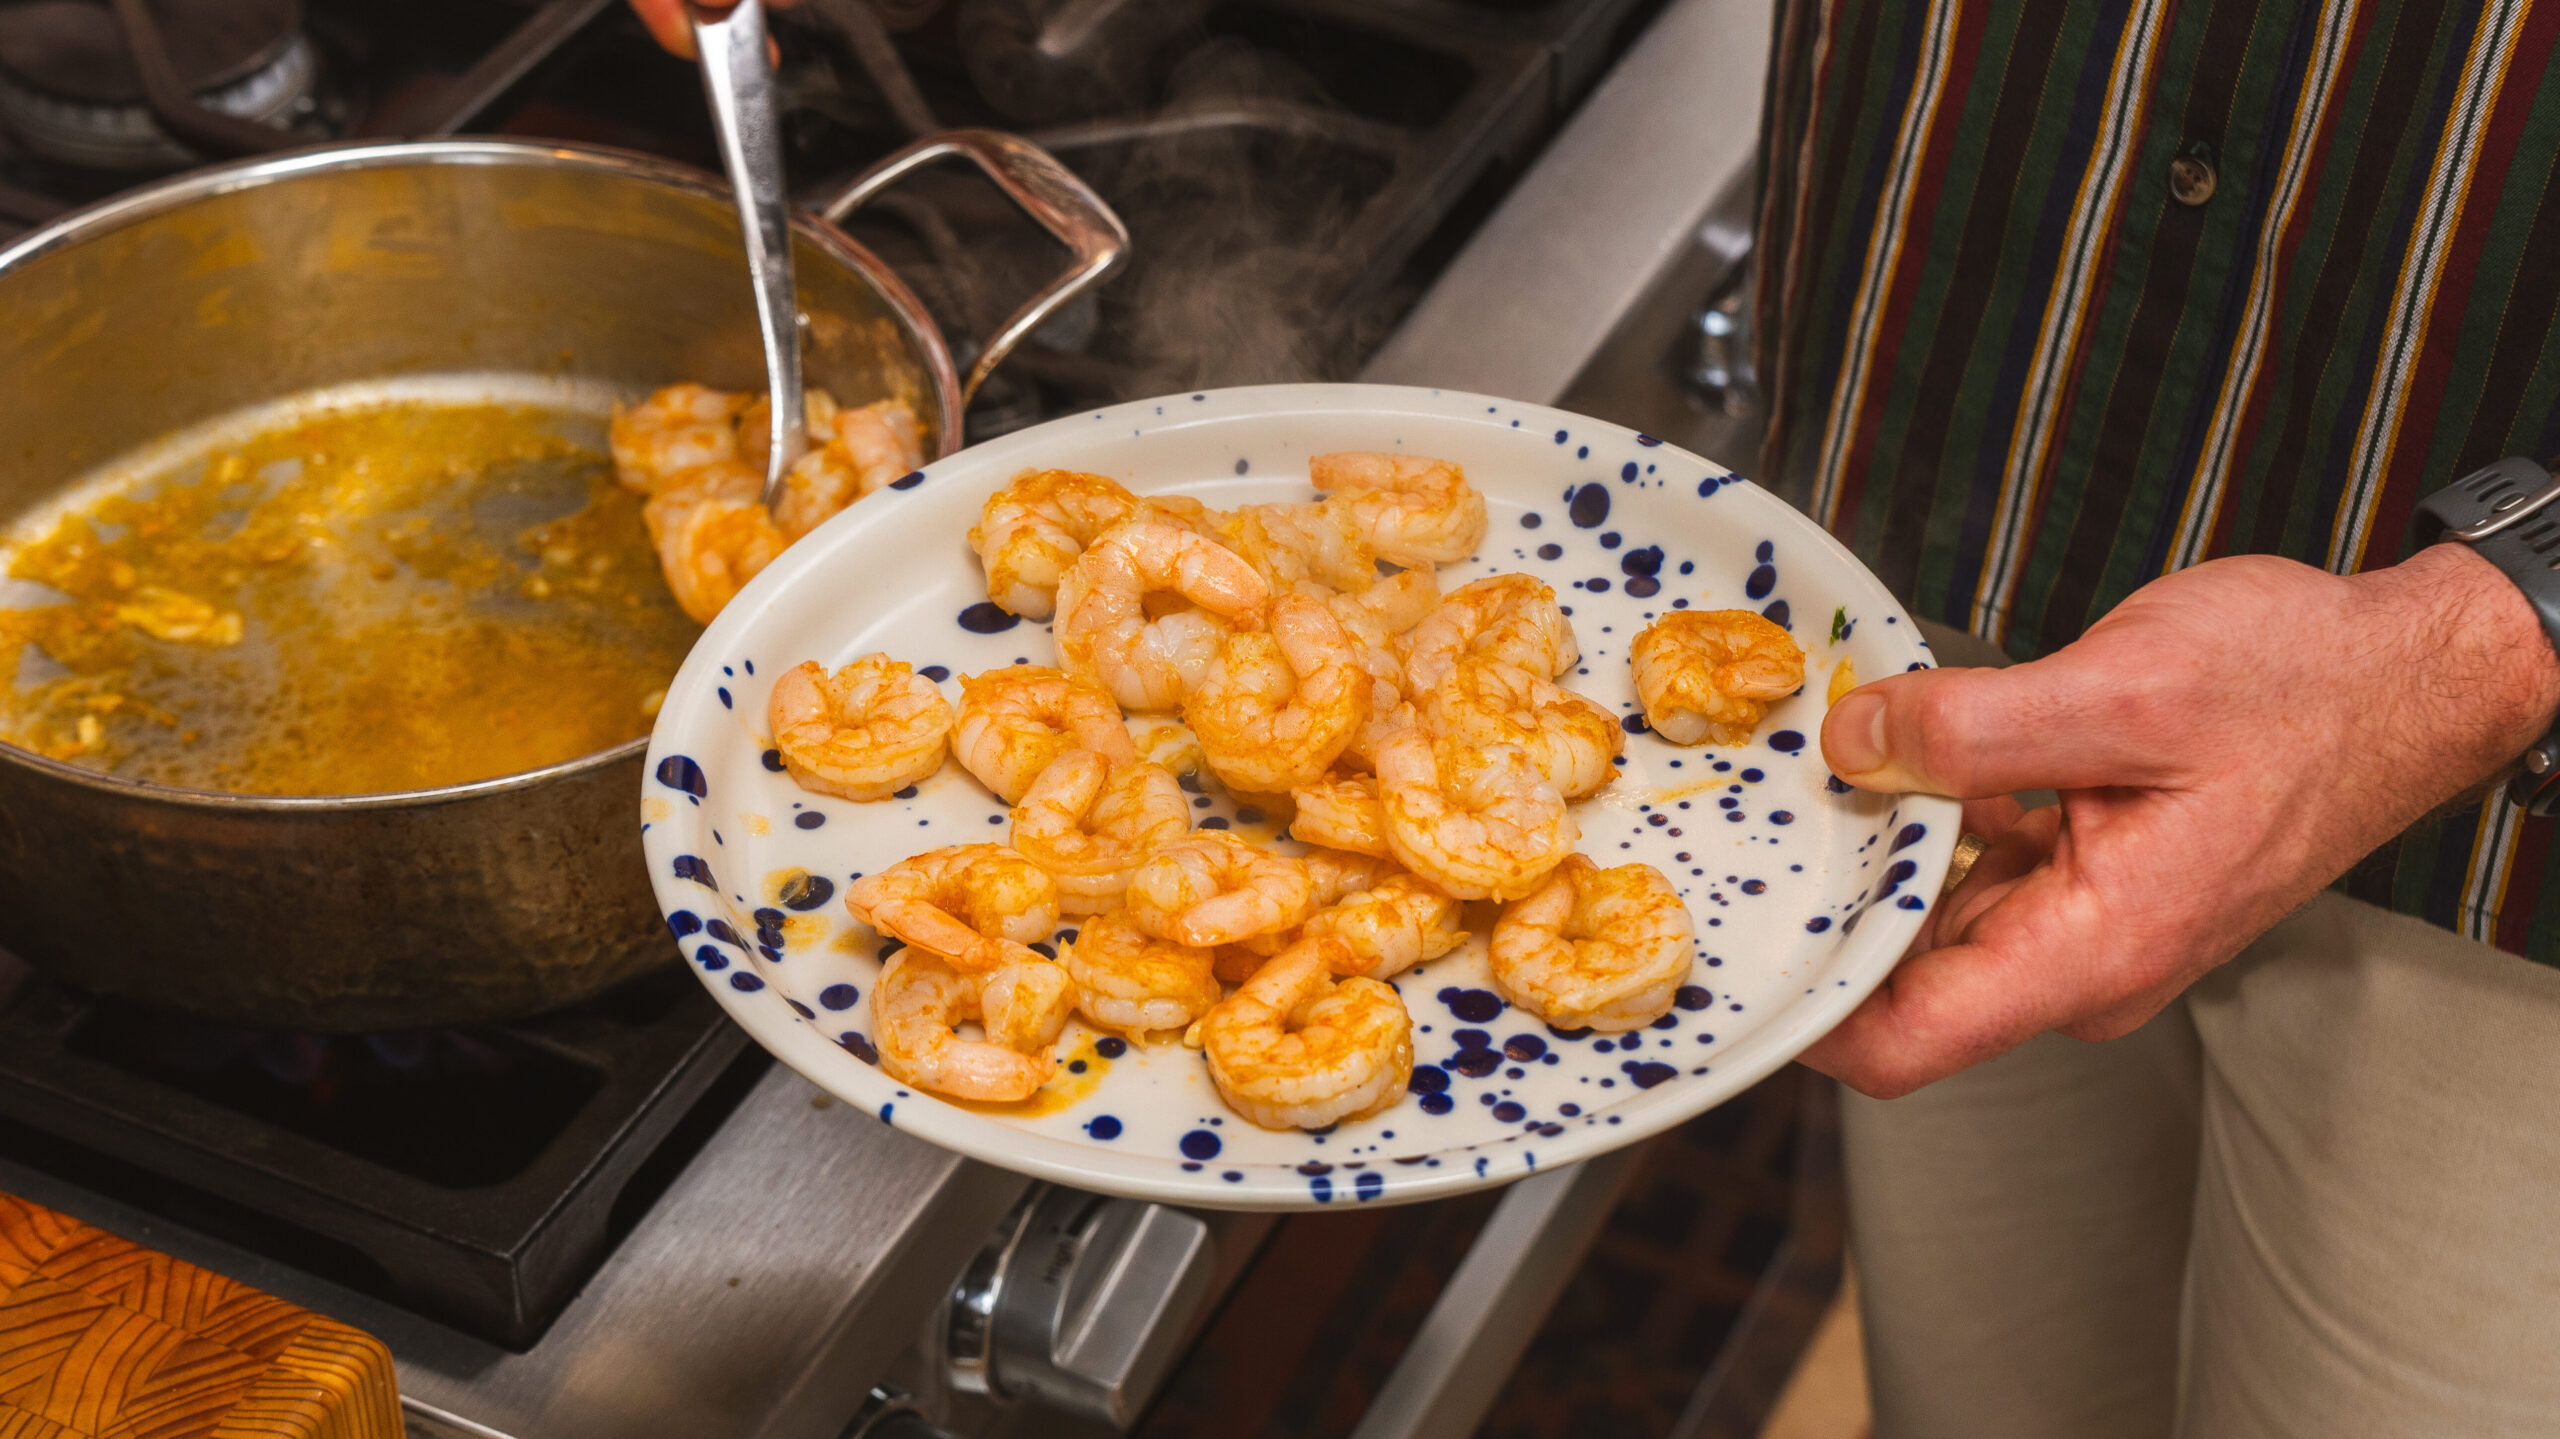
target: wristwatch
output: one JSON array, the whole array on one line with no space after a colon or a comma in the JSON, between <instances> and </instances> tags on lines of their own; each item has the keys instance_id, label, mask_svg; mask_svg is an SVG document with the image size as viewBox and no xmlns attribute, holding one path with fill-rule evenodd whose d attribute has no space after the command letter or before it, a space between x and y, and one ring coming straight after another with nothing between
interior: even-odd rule
<instances>
[{"instance_id":1,"label":"wristwatch","mask_svg":"<svg viewBox=\"0 0 2560 1439\"><path fill-rule=\"evenodd\" d=\"M2529 459L2510 456L2481 469L2428 497L2417 508L2422 540L2444 539L2465 543L2504 572L2521 589L2556 648L2560 646L2560 502L2560 481L2551 468ZM2516 805L2537 816L2560 812L2560 722L2525 753L2521 768L2509 782L2509 797ZM2428 521L2443 531L2440 536L2429 532Z\"/></svg>"}]
</instances>

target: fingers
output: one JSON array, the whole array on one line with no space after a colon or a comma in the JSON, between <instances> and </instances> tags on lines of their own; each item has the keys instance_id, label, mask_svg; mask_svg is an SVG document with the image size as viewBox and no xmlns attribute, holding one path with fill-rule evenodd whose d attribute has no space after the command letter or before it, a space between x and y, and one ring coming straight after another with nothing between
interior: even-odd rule
<instances>
[{"instance_id":1,"label":"fingers","mask_svg":"<svg viewBox=\"0 0 2560 1439\"><path fill-rule=\"evenodd\" d=\"M2179 755L2174 718L2150 702L2158 672L2112 658L2106 646L2090 652L2074 646L2045 659L2004 669L1938 669L1907 672L1854 690L1831 707L1822 726L1824 759L1841 779L1866 789L1974 798L2034 789L2163 784Z\"/></svg>"}]
</instances>

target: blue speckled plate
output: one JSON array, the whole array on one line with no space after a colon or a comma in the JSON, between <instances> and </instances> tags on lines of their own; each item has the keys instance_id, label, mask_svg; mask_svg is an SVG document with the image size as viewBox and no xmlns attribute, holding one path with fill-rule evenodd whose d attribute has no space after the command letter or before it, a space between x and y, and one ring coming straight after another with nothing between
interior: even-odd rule
<instances>
[{"instance_id":1,"label":"blue speckled plate","mask_svg":"<svg viewBox=\"0 0 2560 1439\"><path fill-rule=\"evenodd\" d=\"M1143 402L1044 424L959 453L844 512L768 568L708 629L673 684L655 729L642 800L644 842L659 899L689 966L757 1040L828 1091L894 1125L989 1163L1092 1190L1209 1206L1272 1208L1411 1201L1507 1182L1665 1129L1748 1087L1834 1025L1886 974L1934 898L1958 828L1952 801L1874 796L1831 784L1812 742L1836 665L1870 678L1929 663L1924 643L1881 584L1815 524L1722 467L1618 427L1547 409L1456 393L1352 384L1244 388ZM908 1090L875 1066L867 1005L882 943L841 904L849 880L936 845L1004 839L1007 808L954 763L909 797L864 805L801 792L769 753L763 717L771 677L807 658L833 665L881 649L938 678L1021 661L1055 662L1048 627L992 612L966 534L987 494L1027 467L1063 467L1109 474L1141 492L1184 492L1216 505L1308 498L1307 457L1340 449L1400 450L1457 459L1491 504L1492 534L1474 562L1444 571L1447 586L1501 570L1545 577L1566 599L1585 657L1570 685L1625 714L1636 713L1626 645L1650 617L1677 606L1758 608L1789 625L1809 654L1805 691L1775 707L1747 749L1682 749L1637 732L1614 785L1577 805L1585 851L1605 865L1642 859L1675 878L1698 920L1699 959L1679 1007L1651 1029L1621 1038L1563 1034L1499 1002L1487 985L1483 938L1396 979L1416 1024L1413 1092L1385 1114L1320 1134L1263 1132L1226 1112L1192 1050L1137 1050L1072 1024L1059 1048L1066 1072L1025 1106L971 1106ZM1214 792L1198 815L1205 824L1238 819Z\"/></svg>"}]
</instances>

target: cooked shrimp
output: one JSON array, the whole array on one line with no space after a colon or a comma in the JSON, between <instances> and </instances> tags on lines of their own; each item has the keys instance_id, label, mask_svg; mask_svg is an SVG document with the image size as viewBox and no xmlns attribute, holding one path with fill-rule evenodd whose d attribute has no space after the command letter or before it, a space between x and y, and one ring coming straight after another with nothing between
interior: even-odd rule
<instances>
[{"instance_id":1,"label":"cooked shrimp","mask_svg":"<svg viewBox=\"0 0 2560 1439\"><path fill-rule=\"evenodd\" d=\"M1203 679L1227 634L1257 628L1269 588L1242 558L1200 534L1158 520L1142 519L1115 528L1085 548L1058 583L1055 631L1062 669L1100 684L1130 711L1174 710ZM1190 601L1165 612L1156 596Z\"/></svg>"},{"instance_id":2,"label":"cooked shrimp","mask_svg":"<svg viewBox=\"0 0 2560 1439\"><path fill-rule=\"evenodd\" d=\"M1212 971L1211 952L1149 936L1124 912L1096 916L1082 926L1074 940L1061 948L1060 962L1081 994L1080 1010L1095 1026L1116 1032L1136 1042L1178 1034L1218 1002L1222 993Z\"/></svg>"},{"instance_id":3,"label":"cooked shrimp","mask_svg":"<svg viewBox=\"0 0 2560 1439\"><path fill-rule=\"evenodd\" d=\"M737 420L737 455L744 463L763 474L770 458L771 434L771 392L758 392L746 406ZM840 407L830 392L813 386L804 390L804 411L809 447L814 451L833 438Z\"/></svg>"},{"instance_id":4,"label":"cooked shrimp","mask_svg":"<svg viewBox=\"0 0 2560 1439\"><path fill-rule=\"evenodd\" d=\"M1544 778L1526 752L1514 745L1436 747L1430 730L1410 720L1394 731L1380 748L1377 773L1389 847L1394 858L1444 892L1461 899L1512 898L1528 892L1571 851L1580 834L1560 792Z\"/></svg>"},{"instance_id":5,"label":"cooked shrimp","mask_svg":"<svg viewBox=\"0 0 2560 1439\"><path fill-rule=\"evenodd\" d=\"M1319 908L1335 904L1354 894L1371 889L1405 871L1391 859L1314 846L1300 861L1307 867L1313 889L1313 904Z\"/></svg>"},{"instance_id":6,"label":"cooked shrimp","mask_svg":"<svg viewBox=\"0 0 2560 1439\"><path fill-rule=\"evenodd\" d=\"M1134 760L1116 765L1093 750L1074 750L1060 757L1039 777L1012 811L1011 842L1016 850L1050 873L1057 883L1061 913L1072 915L1095 914L1119 907L1132 873L1149 852L1190 832L1191 805L1172 773L1157 765Z\"/></svg>"},{"instance_id":7,"label":"cooked shrimp","mask_svg":"<svg viewBox=\"0 0 2560 1439\"><path fill-rule=\"evenodd\" d=\"M1336 592L1326 596L1327 607L1352 641L1368 687L1367 712L1343 753L1350 763L1362 768L1373 767L1377 742L1384 736L1386 718L1403 700L1404 663L1397 646L1397 636L1419 620L1438 599L1433 572L1426 567L1402 571L1358 594Z\"/></svg>"},{"instance_id":8,"label":"cooked shrimp","mask_svg":"<svg viewBox=\"0 0 2560 1439\"><path fill-rule=\"evenodd\" d=\"M1390 639L1412 630L1442 602L1435 568L1429 564L1411 565L1383 578L1365 590L1346 597L1372 619ZM1338 619L1342 610L1337 606Z\"/></svg>"},{"instance_id":9,"label":"cooked shrimp","mask_svg":"<svg viewBox=\"0 0 2560 1439\"><path fill-rule=\"evenodd\" d=\"M1578 643L1551 587L1527 575L1503 574L1474 581L1444 596L1437 608L1413 628L1406 640L1405 692L1418 702L1468 654L1482 654L1528 670L1542 678L1562 675L1579 661Z\"/></svg>"},{"instance_id":10,"label":"cooked shrimp","mask_svg":"<svg viewBox=\"0 0 2560 1439\"><path fill-rule=\"evenodd\" d=\"M880 652L857 658L830 676L817 661L802 662L776 679L767 706L768 723L788 774L804 789L859 801L879 800L931 776L941 767L954 713L933 683Z\"/></svg>"},{"instance_id":11,"label":"cooked shrimp","mask_svg":"<svg viewBox=\"0 0 2560 1439\"><path fill-rule=\"evenodd\" d=\"M1483 541L1489 523L1484 497L1464 480L1462 468L1453 462L1416 456L1360 452L1340 452L1312 457L1309 469L1317 492L1330 494L1327 503L1344 509L1378 555L1399 565L1454 563L1470 557Z\"/></svg>"},{"instance_id":12,"label":"cooked shrimp","mask_svg":"<svg viewBox=\"0 0 2560 1439\"><path fill-rule=\"evenodd\" d=\"M1561 1029L1587 1028L1612 1033L1642 1028L1668 1011L1692 966L1695 933L1688 908L1669 880L1651 865L1631 864L1605 869L1579 854L1568 857L1543 887L1508 907L1495 925L1490 941L1491 980L1502 997Z\"/></svg>"},{"instance_id":13,"label":"cooked shrimp","mask_svg":"<svg viewBox=\"0 0 2560 1439\"><path fill-rule=\"evenodd\" d=\"M989 1041L1020 1052L1040 1050L1053 1043L1078 1005L1079 993L1074 981L1059 964L1036 956L1030 959L1001 966L978 977L980 1019Z\"/></svg>"},{"instance_id":14,"label":"cooked shrimp","mask_svg":"<svg viewBox=\"0 0 2560 1439\"><path fill-rule=\"evenodd\" d=\"M1184 706L1184 717L1199 740L1209 768L1232 789L1257 794L1282 793L1318 780L1350 741L1369 704L1368 676L1352 643L1321 600L1307 594L1289 594L1272 604L1268 631L1229 635Z\"/></svg>"},{"instance_id":15,"label":"cooked shrimp","mask_svg":"<svg viewBox=\"0 0 2560 1439\"><path fill-rule=\"evenodd\" d=\"M996 844L974 844L930 850L855 881L845 900L855 918L908 944L938 954L963 971L981 974L1011 963L1042 962L1039 954L1026 946L1047 939L1057 926L1056 886L1048 874L1027 858Z\"/></svg>"},{"instance_id":16,"label":"cooked shrimp","mask_svg":"<svg viewBox=\"0 0 2560 1439\"><path fill-rule=\"evenodd\" d=\"M1299 933L1306 937L1331 936L1343 940L1351 952L1356 966L1348 972L1384 979L1455 949L1468 936L1460 926L1461 904L1412 874L1396 874L1373 886L1348 895L1310 917Z\"/></svg>"},{"instance_id":17,"label":"cooked shrimp","mask_svg":"<svg viewBox=\"0 0 2560 1439\"><path fill-rule=\"evenodd\" d=\"M1330 779L1291 792L1297 810L1289 826L1291 836L1309 843L1384 859L1390 855L1385 834L1385 818L1374 775L1355 775Z\"/></svg>"},{"instance_id":18,"label":"cooked shrimp","mask_svg":"<svg viewBox=\"0 0 2560 1439\"><path fill-rule=\"evenodd\" d=\"M643 509L643 518L657 552L665 580L680 606L698 623L709 624L744 585L787 548L790 540L775 524L760 499L761 477L734 459L698 467L658 491Z\"/></svg>"},{"instance_id":19,"label":"cooked shrimp","mask_svg":"<svg viewBox=\"0 0 2560 1439\"><path fill-rule=\"evenodd\" d=\"M737 422L748 396L684 382L661 388L635 407L616 409L607 432L617 479L625 488L651 495L689 472L711 464L738 460Z\"/></svg>"},{"instance_id":20,"label":"cooked shrimp","mask_svg":"<svg viewBox=\"0 0 2560 1439\"><path fill-rule=\"evenodd\" d=\"M1009 804L1019 802L1051 764L1071 750L1090 750L1116 763L1134 762L1138 755L1116 705L1103 689L1045 666L1017 665L961 677L962 696L953 733L952 750L964 767Z\"/></svg>"},{"instance_id":21,"label":"cooked shrimp","mask_svg":"<svg viewBox=\"0 0 2560 1439\"><path fill-rule=\"evenodd\" d=\"M1358 977L1335 980L1334 968L1356 963L1338 938L1304 940L1264 965L1231 996L1209 1011L1200 1024L1201 1045L1213 1082L1229 1105L1250 1122L1268 1128L1320 1128L1381 1112L1401 1100L1412 1070L1411 1022L1400 996L1383 982Z\"/></svg>"},{"instance_id":22,"label":"cooked shrimp","mask_svg":"<svg viewBox=\"0 0 2560 1439\"><path fill-rule=\"evenodd\" d=\"M1306 865L1296 858L1261 850L1230 834L1213 830L1196 833L1158 849L1137 868L1127 890L1128 911L1135 922L1148 933L1194 947L1211 948L1281 931L1301 923L1315 908L1313 882Z\"/></svg>"},{"instance_id":23,"label":"cooked shrimp","mask_svg":"<svg viewBox=\"0 0 2560 1439\"><path fill-rule=\"evenodd\" d=\"M1205 767L1205 759L1196 735L1177 716L1128 716L1126 726L1139 756L1178 775L1196 774Z\"/></svg>"},{"instance_id":24,"label":"cooked shrimp","mask_svg":"<svg viewBox=\"0 0 2560 1439\"><path fill-rule=\"evenodd\" d=\"M969 539L987 573L990 600L1013 613L1036 619L1052 616L1058 583L1083 550L1108 530L1141 514L1185 527L1204 524L1205 511L1198 501L1174 495L1142 499L1108 477L1065 470L1026 471L987 499Z\"/></svg>"},{"instance_id":25,"label":"cooked shrimp","mask_svg":"<svg viewBox=\"0 0 2560 1439\"><path fill-rule=\"evenodd\" d=\"M955 1098L1007 1103L1031 1097L1053 1074L1053 1061L1046 1041L1024 1050L990 1040L966 1041L956 1034L957 1025L980 1016L981 985L977 977L959 973L937 956L914 948L903 951L871 989L872 1032L883 1070L902 1083Z\"/></svg>"},{"instance_id":26,"label":"cooked shrimp","mask_svg":"<svg viewBox=\"0 0 2560 1439\"><path fill-rule=\"evenodd\" d=\"M1804 682L1804 653L1781 626L1749 610L1668 612L1636 636L1630 648L1632 676L1650 728L1672 743L1686 745L1709 741L1730 746L1748 743L1768 704L1793 694Z\"/></svg>"},{"instance_id":27,"label":"cooked shrimp","mask_svg":"<svg viewBox=\"0 0 2560 1439\"><path fill-rule=\"evenodd\" d=\"M1475 746L1507 744L1519 746L1568 800L1592 794L1615 778L1614 759L1623 749L1623 730L1615 716L1587 698L1518 667L1477 654L1460 662L1420 705L1422 715L1442 743Z\"/></svg>"},{"instance_id":28,"label":"cooked shrimp","mask_svg":"<svg viewBox=\"0 0 2560 1439\"><path fill-rule=\"evenodd\" d=\"M1248 561L1277 595L1308 587L1357 594L1374 587L1379 581L1375 555L1346 511L1319 504L1250 504L1218 517L1212 528L1213 537Z\"/></svg>"},{"instance_id":29,"label":"cooked shrimp","mask_svg":"<svg viewBox=\"0 0 2560 1439\"><path fill-rule=\"evenodd\" d=\"M784 492L776 504L776 522L795 540L859 499L868 496L915 469L922 461L921 434L913 413L902 401L891 399L833 414L829 435L793 464L786 476Z\"/></svg>"}]
</instances>

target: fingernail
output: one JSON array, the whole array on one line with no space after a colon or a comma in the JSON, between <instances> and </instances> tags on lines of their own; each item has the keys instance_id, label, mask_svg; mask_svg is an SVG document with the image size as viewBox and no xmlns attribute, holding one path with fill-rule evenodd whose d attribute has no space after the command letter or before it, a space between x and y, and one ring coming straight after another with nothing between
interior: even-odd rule
<instances>
[{"instance_id":1,"label":"fingernail","mask_svg":"<svg viewBox=\"0 0 2560 1439\"><path fill-rule=\"evenodd\" d=\"M1824 751L1838 773L1848 777L1868 773L1883 767L1889 759L1885 738L1886 700L1881 694L1852 693L1831 707L1823 728Z\"/></svg>"}]
</instances>

